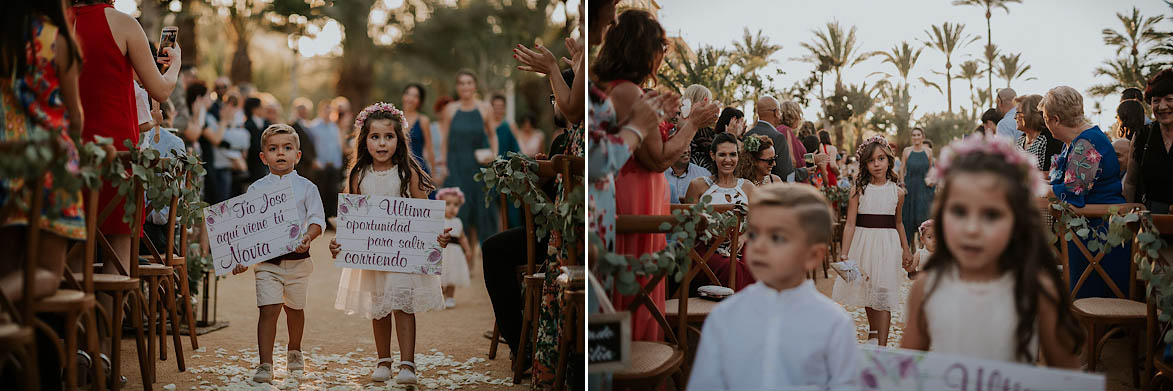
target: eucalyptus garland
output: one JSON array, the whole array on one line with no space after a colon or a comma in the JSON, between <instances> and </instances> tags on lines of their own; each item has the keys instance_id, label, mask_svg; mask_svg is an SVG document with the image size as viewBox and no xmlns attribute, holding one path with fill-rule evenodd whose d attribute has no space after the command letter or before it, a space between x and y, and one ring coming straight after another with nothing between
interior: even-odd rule
<instances>
[{"instance_id":1,"label":"eucalyptus garland","mask_svg":"<svg viewBox=\"0 0 1173 391\"><path fill-rule=\"evenodd\" d=\"M490 205L495 204L494 199L500 194L510 195L514 206L520 207L523 202L529 206L534 218L535 227L538 237L545 237L548 232L558 231L563 235L563 243L578 243L581 228L585 224L584 186L574 186L569 194L562 202L557 204L549 199L537 184L539 179L536 173L538 169L537 161L526 155L513 152L509 152L507 157L497 159L474 175L474 180L485 183L485 204Z\"/></svg>"},{"instance_id":2,"label":"eucalyptus garland","mask_svg":"<svg viewBox=\"0 0 1173 391\"><path fill-rule=\"evenodd\" d=\"M637 293L640 288L637 276L654 276L662 273L673 278L677 282L681 281L691 264L689 253L697 244L698 240L702 242L710 241L727 231L737 223L737 214L745 214L743 209L716 214L711 203L711 196L705 195L698 203L694 204L688 209L679 209L672 212L677 224L665 222L658 227L663 231L672 230L665 235L671 240L663 250L635 257L611 252L605 249L598 235L591 235L591 244L596 253L596 258L602 261L591 264L598 276L613 276L604 282L605 287L609 289L613 283L620 294L629 295Z\"/></svg>"},{"instance_id":3,"label":"eucalyptus garland","mask_svg":"<svg viewBox=\"0 0 1173 391\"><path fill-rule=\"evenodd\" d=\"M1127 224L1136 223L1140 225L1136 238L1136 250L1132 261L1136 263L1142 279L1147 282L1146 296L1160 311L1159 320L1163 325L1173 321L1173 274L1168 263L1159 258L1159 251L1168 245L1154 226L1151 218L1145 211L1132 211L1122 212L1117 206L1110 207L1106 217L1108 227L1106 231L1090 227L1088 218L1076 215L1074 209L1069 203L1060 201L1051 204L1050 208L1062 212L1053 227L1052 239L1057 239L1063 227L1067 227L1064 238L1069 241L1077 236L1084 240L1089 252L1109 251L1111 248L1123 246L1133 235ZM1173 343L1173 329L1167 329L1164 335L1164 343Z\"/></svg>"},{"instance_id":4,"label":"eucalyptus garland","mask_svg":"<svg viewBox=\"0 0 1173 391\"><path fill-rule=\"evenodd\" d=\"M65 142L39 127L31 127L22 142L12 144L13 148L3 151L5 157L0 160L0 179L12 181L24 181L42 175L49 174L52 179L48 185L71 196L76 194L86 186L96 182L100 175L99 167L106 154L103 146L110 144L110 139L99 139L95 142L88 142L77 149L80 163L76 165L65 163L72 157L67 155L71 150ZM55 202L45 204L44 216L49 219L60 217L63 209L70 202ZM25 195L7 194L7 202L11 202L19 211L27 212L30 206ZM28 188L23 186L22 191L27 193Z\"/></svg>"}]
</instances>

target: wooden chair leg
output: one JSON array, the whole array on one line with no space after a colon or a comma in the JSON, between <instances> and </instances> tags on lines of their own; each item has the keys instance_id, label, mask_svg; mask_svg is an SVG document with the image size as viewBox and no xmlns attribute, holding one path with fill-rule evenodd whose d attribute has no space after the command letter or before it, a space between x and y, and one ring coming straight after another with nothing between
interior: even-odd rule
<instances>
[{"instance_id":1,"label":"wooden chair leg","mask_svg":"<svg viewBox=\"0 0 1173 391\"><path fill-rule=\"evenodd\" d=\"M1088 349L1087 347L1088 356L1087 360L1089 372L1094 372L1096 371L1098 351L1097 350L1098 337L1097 332L1097 326L1095 322L1091 320L1088 320Z\"/></svg>"},{"instance_id":2,"label":"wooden chair leg","mask_svg":"<svg viewBox=\"0 0 1173 391\"><path fill-rule=\"evenodd\" d=\"M492 335L488 356L489 360L495 360L499 343L500 333L499 328L496 322L494 320L494 325Z\"/></svg>"},{"instance_id":3,"label":"wooden chair leg","mask_svg":"<svg viewBox=\"0 0 1173 391\"><path fill-rule=\"evenodd\" d=\"M64 337L65 345L64 354L64 362L66 390L73 390L77 389L77 374L76 370L78 345L77 340L77 328L78 314L71 312L64 313L65 318Z\"/></svg>"},{"instance_id":4,"label":"wooden chair leg","mask_svg":"<svg viewBox=\"0 0 1173 391\"><path fill-rule=\"evenodd\" d=\"M577 320L575 304L570 300L563 300L562 316L564 321L560 326L558 344L558 350L559 354L557 363L554 387L555 390L562 390L566 389L565 384L566 369L568 365L569 351L571 347L570 342L574 328L574 325Z\"/></svg>"},{"instance_id":5,"label":"wooden chair leg","mask_svg":"<svg viewBox=\"0 0 1173 391\"><path fill-rule=\"evenodd\" d=\"M39 377L39 373L36 342L35 333L33 339L25 346L20 350L19 356L23 360L23 364L25 369L24 384L26 390L40 390Z\"/></svg>"},{"instance_id":6,"label":"wooden chair leg","mask_svg":"<svg viewBox=\"0 0 1173 391\"><path fill-rule=\"evenodd\" d=\"M529 337L530 329L530 325L534 317L534 290L527 278L526 289L524 296L524 307L522 328L518 345L518 349L514 354L514 361L512 365L514 371L513 384L520 384L522 376L524 372L525 354Z\"/></svg>"},{"instance_id":7,"label":"wooden chair leg","mask_svg":"<svg viewBox=\"0 0 1173 391\"><path fill-rule=\"evenodd\" d=\"M123 309L125 292L119 290L111 293L113 297L110 320L111 338L110 351L111 349L111 377L113 379L111 390L118 391L121 387L121 382L117 380L121 375L121 346Z\"/></svg>"},{"instance_id":8,"label":"wooden chair leg","mask_svg":"<svg viewBox=\"0 0 1173 391\"><path fill-rule=\"evenodd\" d=\"M177 314L177 308L175 287L171 283L178 280L168 276L163 278L165 293L163 297L168 308L174 347L174 352L179 372L186 372L185 361L182 345L182 338L179 331L180 324L180 320ZM166 323L162 326L166 327Z\"/></svg>"},{"instance_id":9,"label":"wooden chair leg","mask_svg":"<svg viewBox=\"0 0 1173 391\"><path fill-rule=\"evenodd\" d=\"M157 346L159 347L160 353L159 357L160 361L167 361L167 340L168 334L167 325L168 321L167 302L167 298L163 284L164 278L156 277L155 284L153 288L153 292L158 295L156 311L158 321L151 326L158 325L158 335L159 337Z\"/></svg>"},{"instance_id":10,"label":"wooden chair leg","mask_svg":"<svg viewBox=\"0 0 1173 391\"><path fill-rule=\"evenodd\" d=\"M136 348L144 390L151 391L155 376L155 368L153 359L149 357L149 341L145 338L142 318L145 299L142 294L141 290L137 289L131 292L129 299L131 303L131 311L130 316L136 332Z\"/></svg>"},{"instance_id":11,"label":"wooden chair leg","mask_svg":"<svg viewBox=\"0 0 1173 391\"><path fill-rule=\"evenodd\" d=\"M94 384L93 389L99 391L105 391L107 385L105 375L105 371L100 363L101 359L100 356L101 352L97 325L98 307L95 302L94 307L84 315L86 319L86 339L89 353L93 359ZM116 348L112 346L112 351ZM113 361L110 366L113 367Z\"/></svg>"},{"instance_id":12,"label":"wooden chair leg","mask_svg":"<svg viewBox=\"0 0 1173 391\"><path fill-rule=\"evenodd\" d=\"M182 293L183 307L185 314L186 321L191 343L192 350L199 349L193 309L189 284L189 278L186 265L180 265L178 268L180 292Z\"/></svg>"},{"instance_id":13,"label":"wooden chair leg","mask_svg":"<svg viewBox=\"0 0 1173 391\"><path fill-rule=\"evenodd\" d=\"M145 326L147 330L148 364L151 369L151 383L155 382L156 367L155 363L156 357L156 322L155 318L158 296L154 290L155 284L154 277L147 277L146 282L146 290L149 295L147 299L148 301L145 309L147 320L147 325Z\"/></svg>"}]
</instances>

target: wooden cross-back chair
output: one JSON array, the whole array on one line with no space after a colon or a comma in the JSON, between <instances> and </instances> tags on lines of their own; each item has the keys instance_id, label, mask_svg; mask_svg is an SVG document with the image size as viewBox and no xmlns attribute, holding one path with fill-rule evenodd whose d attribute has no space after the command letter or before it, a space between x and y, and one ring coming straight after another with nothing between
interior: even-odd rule
<instances>
[{"instance_id":1,"label":"wooden cross-back chair","mask_svg":"<svg viewBox=\"0 0 1173 391\"><path fill-rule=\"evenodd\" d=\"M1147 300L1146 311L1146 329L1144 342L1145 352L1144 372L1141 377L1141 390L1153 390L1158 383L1165 389L1169 388L1168 380L1173 377L1173 362L1163 360L1163 344L1165 329L1170 322L1159 322L1160 312L1157 308L1154 300ZM1152 214L1153 227L1167 238L1173 233L1173 215L1167 214ZM1168 272L1169 268L1173 266L1173 259L1163 254L1158 254L1158 260L1151 265L1155 270L1160 263L1163 272Z\"/></svg>"},{"instance_id":2,"label":"wooden cross-back chair","mask_svg":"<svg viewBox=\"0 0 1173 391\"><path fill-rule=\"evenodd\" d=\"M582 324L580 314L585 302L585 292L581 289L568 289L560 287L562 290L560 318L558 336L558 357L554 386L555 390L561 390L565 388L565 379L567 368L569 350L574 346L578 348L581 344L570 345L571 341L580 339L582 333L576 325ZM585 158L565 155L556 155L553 160L556 171L563 177L563 200L567 199L576 186L584 186ZM559 266L578 266L577 259L583 248L583 240L577 240L568 252L567 259ZM576 229L580 238L583 232L580 227ZM565 237L562 244L567 245Z\"/></svg>"},{"instance_id":3,"label":"wooden cross-back chair","mask_svg":"<svg viewBox=\"0 0 1173 391\"><path fill-rule=\"evenodd\" d=\"M87 352L92 360L96 360L99 352L96 302L93 291L93 271L82 274L82 282L78 282L66 271L63 280L66 286L47 297L33 298L35 279L41 235L41 214L44 198L43 191L45 176L39 173L26 180L30 206L27 220L26 255L23 266L21 308L13 313L19 323L25 324L1 334L18 342L26 338L32 338L32 330L23 327L29 327L41 330L55 343L54 349L62 364L66 389L77 389L77 378L76 367L78 342L77 337L79 320L84 317ZM38 314L53 314L64 318L63 342L48 324L37 318ZM104 390L106 385L104 372L99 365L92 365L94 389ZM28 145L22 142L6 143L0 149L17 148ZM94 222L87 219L86 238L92 238ZM27 363L30 373L25 378L37 376L35 363ZM5 305L11 304L6 297L2 299ZM92 203L87 203L87 209L93 209ZM35 340L31 347L35 350ZM30 356L35 358L35 351Z\"/></svg>"},{"instance_id":4,"label":"wooden cross-back chair","mask_svg":"<svg viewBox=\"0 0 1173 391\"><path fill-rule=\"evenodd\" d=\"M13 321L0 324L0 353L14 355L24 374L20 389L29 390L40 390L39 375L33 316L33 296L35 289L36 252L39 234L34 232L39 231L40 214L30 213L28 223L29 231L26 243L28 254L22 261L21 297L18 303L14 303L0 291L0 304L5 312L9 313ZM34 189L41 189L45 183L43 177L38 177L26 182ZM31 211L41 210L43 201L42 197L31 197ZM0 216L0 221L6 221L8 216ZM13 147L8 145L2 145L6 147Z\"/></svg>"},{"instance_id":5,"label":"wooden cross-back chair","mask_svg":"<svg viewBox=\"0 0 1173 391\"><path fill-rule=\"evenodd\" d=\"M656 323L663 331L667 342L653 341L633 341L631 345L631 365L628 369L614 373L615 389L658 389L667 377L679 372L683 364L687 345L685 317L680 317L675 330L650 297L652 290L663 281L667 274L663 268L659 273L653 276L641 286L626 310L634 314L642 307L649 311ZM616 219L615 229L617 234L651 234L671 232L671 228L662 231L661 226L664 222L673 226L680 224L672 215L618 215ZM676 314L688 314L687 289L679 289L675 306ZM691 271L687 268L683 270L686 275Z\"/></svg>"},{"instance_id":6,"label":"wooden cross-back chair","mask_svg":"<svg viewBox=\"0 0 1173 391\"><path fill-rule=\"evenodd\" d=\"M178 191L170 199L165 245L163 249L167 252L161 255L160 247L153 242L150 237L143 236L146 240L144 243L148 249L152 266L156 264L172 268L175 276L173 282L178 285L179 296L173 291L167 296L174 296L177 303L181 301L185 312L184 321L187 327L193 349L199 349L193 309L191 303L191 296L186 259L186 254L188 243L188 227L180 227L178 246L175 240L175 230L178 223L178 216L177 212L181 195ZM183 179L183 187L190 189L194 186L191 173L181 169L178 173ZM176 249L181 254L175 254Z\"/></svg>"},{"instance_id":7,"label":"wooden cross-back chair","mask_svg":"<svg viewBox=\"0 0 1173 391\"><path fill-rule=\"evenodd\" d=\"M1118 332L1140 332L1143 328L1146 315L1145 296L1140 294L1136 282L1136 265L1132 260L1137 248L1135 241L1137 224L1129 224L1131 235L1125 242L1132 244L1131 248L1132 254L1128 257L1129 269L1127 280L1129 291L1128 295L1111 279L1100 263L1110 251L1123 251L1122 248L1103 249L1094 255L1087 248L1083 240L1073 234L1071 240L1066 239L1067 227L1061 226L1058 236L1061 244L1059 251L1065 285L1070 288L1073 299L1071 307L1073 314L1084 324L1086 335L1085 352L1088 371L1095 371L1103 344ZM1142 204L1099 204L1075 209L1076 215L1092 219L1108 217L1108 209L1114 206L1123 211L1144 211ZM1115 297L1094 297L1074 299L1093 273L1099 275L1111 291ZM1088 265L1079 276L1073 287L1070 281L1070 264L1069 243L1074 245L1087 261ZM1133 337L1132 350L1132 370L1134 387L1139 384L1138 364L1136 360L1139 349ZM1056 218L1062 212L1055 211Z\"/></svg>"},{"instance_id":8,"label":"wooden cross-back chair","mask_svg":"<svg viewBox=\"0 0 1173 391\"><path fill-rule=\"evenodd\" d=\"M538 321L537 311L540 305L540 296L543 282L547 271L539 272L537 262L537 242L535 222L532 210L528 204L523 203L523 213L525 221L526 239L526 264L523 270L519 270L523 284L523 310L522 325L517 351L514 356L512 367L514 373L513 380L514 384L520 384L527 362L532 362L535 352L528 352L529 361L524 356L528 345L532 345ZM537 174L540 180L544 178L554 178L559 174L553 160L562 155L557 155L553 158L545 161L538 161L538 170ZM497 336L495 332L493 345L497 343Z\"/></svg>"}]
</instances>

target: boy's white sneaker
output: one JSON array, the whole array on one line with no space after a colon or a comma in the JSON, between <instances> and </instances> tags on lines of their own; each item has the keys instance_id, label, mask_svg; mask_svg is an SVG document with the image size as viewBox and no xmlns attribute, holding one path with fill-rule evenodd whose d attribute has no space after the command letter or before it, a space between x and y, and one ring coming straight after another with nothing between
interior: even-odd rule
<instances>
[{"instance_id":1,"label":"boy's white sneaker","mask_svg":"<svg viewBox=\"0 0 1173 391\"><path fill-rule=\"evenodd\" d=\"M293 371L304 370L304 357L302 352L297 350L290 350L287 355L287 365L288 371L292 372Z\"/></svg>"},{"instance_id":2,"label":"boy's white sneaker","mask_svg":"<svg viewBox=\"0 0 1173 391\"><path fill-rule=\"evenodd\" d=\"M399 364L404 367L409 367L410 369L406 368L402 368L399 373L395 378L395 382L398 384L417 384L417 377L414 372L415 368L414 362L404 361Z\"/></svg>"},{"instance_id":3,"label":"boy's white sneaker","mask_svg":"<svg viewBox=\"0 0 1173 391\"><path fill-rule=\"evenodd\" d=\"M272 363L262 363L257 369L252 379L256 383L270 383L273 378Z\"/></svg>"},{"instance_id":4,"label":"boy's white sneaker","mask_svg":"<svg viewBox=\"0 0 1173 391\"><path fill-rule=\"evenodd\" d=\"M381 358L376 363L376 367L374 371L371 376L372 380L378 382L384 382L391 379L391 368L379 364L386 363L392 363L394 362L392 358Z\"/></svg>"},{"instance_id":5,"label":"boy's white sneaker","mask_svg":"<svg viewBox=\"0 0 1173 391\"><path fill-rule=\"evenodd\" d=\"M454 298L446 298L445 301L445 307L448 308L454 308L455 306L455 302Z\"/></svg>"}]
</instances>

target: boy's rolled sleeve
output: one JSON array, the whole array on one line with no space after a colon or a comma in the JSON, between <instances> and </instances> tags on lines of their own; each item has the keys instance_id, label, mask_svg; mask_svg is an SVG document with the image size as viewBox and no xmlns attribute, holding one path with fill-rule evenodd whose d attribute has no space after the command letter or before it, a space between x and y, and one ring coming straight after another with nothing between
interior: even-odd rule
<instances>
[{"instance_id":1,"label":"boy's rolled sleeve","mask_svg":"<svg viewBox=\"0 0 1173 391\"><path fill-rule=\"evenodd\" d=\"M323 233L326 229L324 208L321 196L316 186L309 182L303 200L304 206L306 211L305 228L307 229L312 224L317 224ZM334 196L337 197L336 193Z\"/></svg>"}]
</instances>

